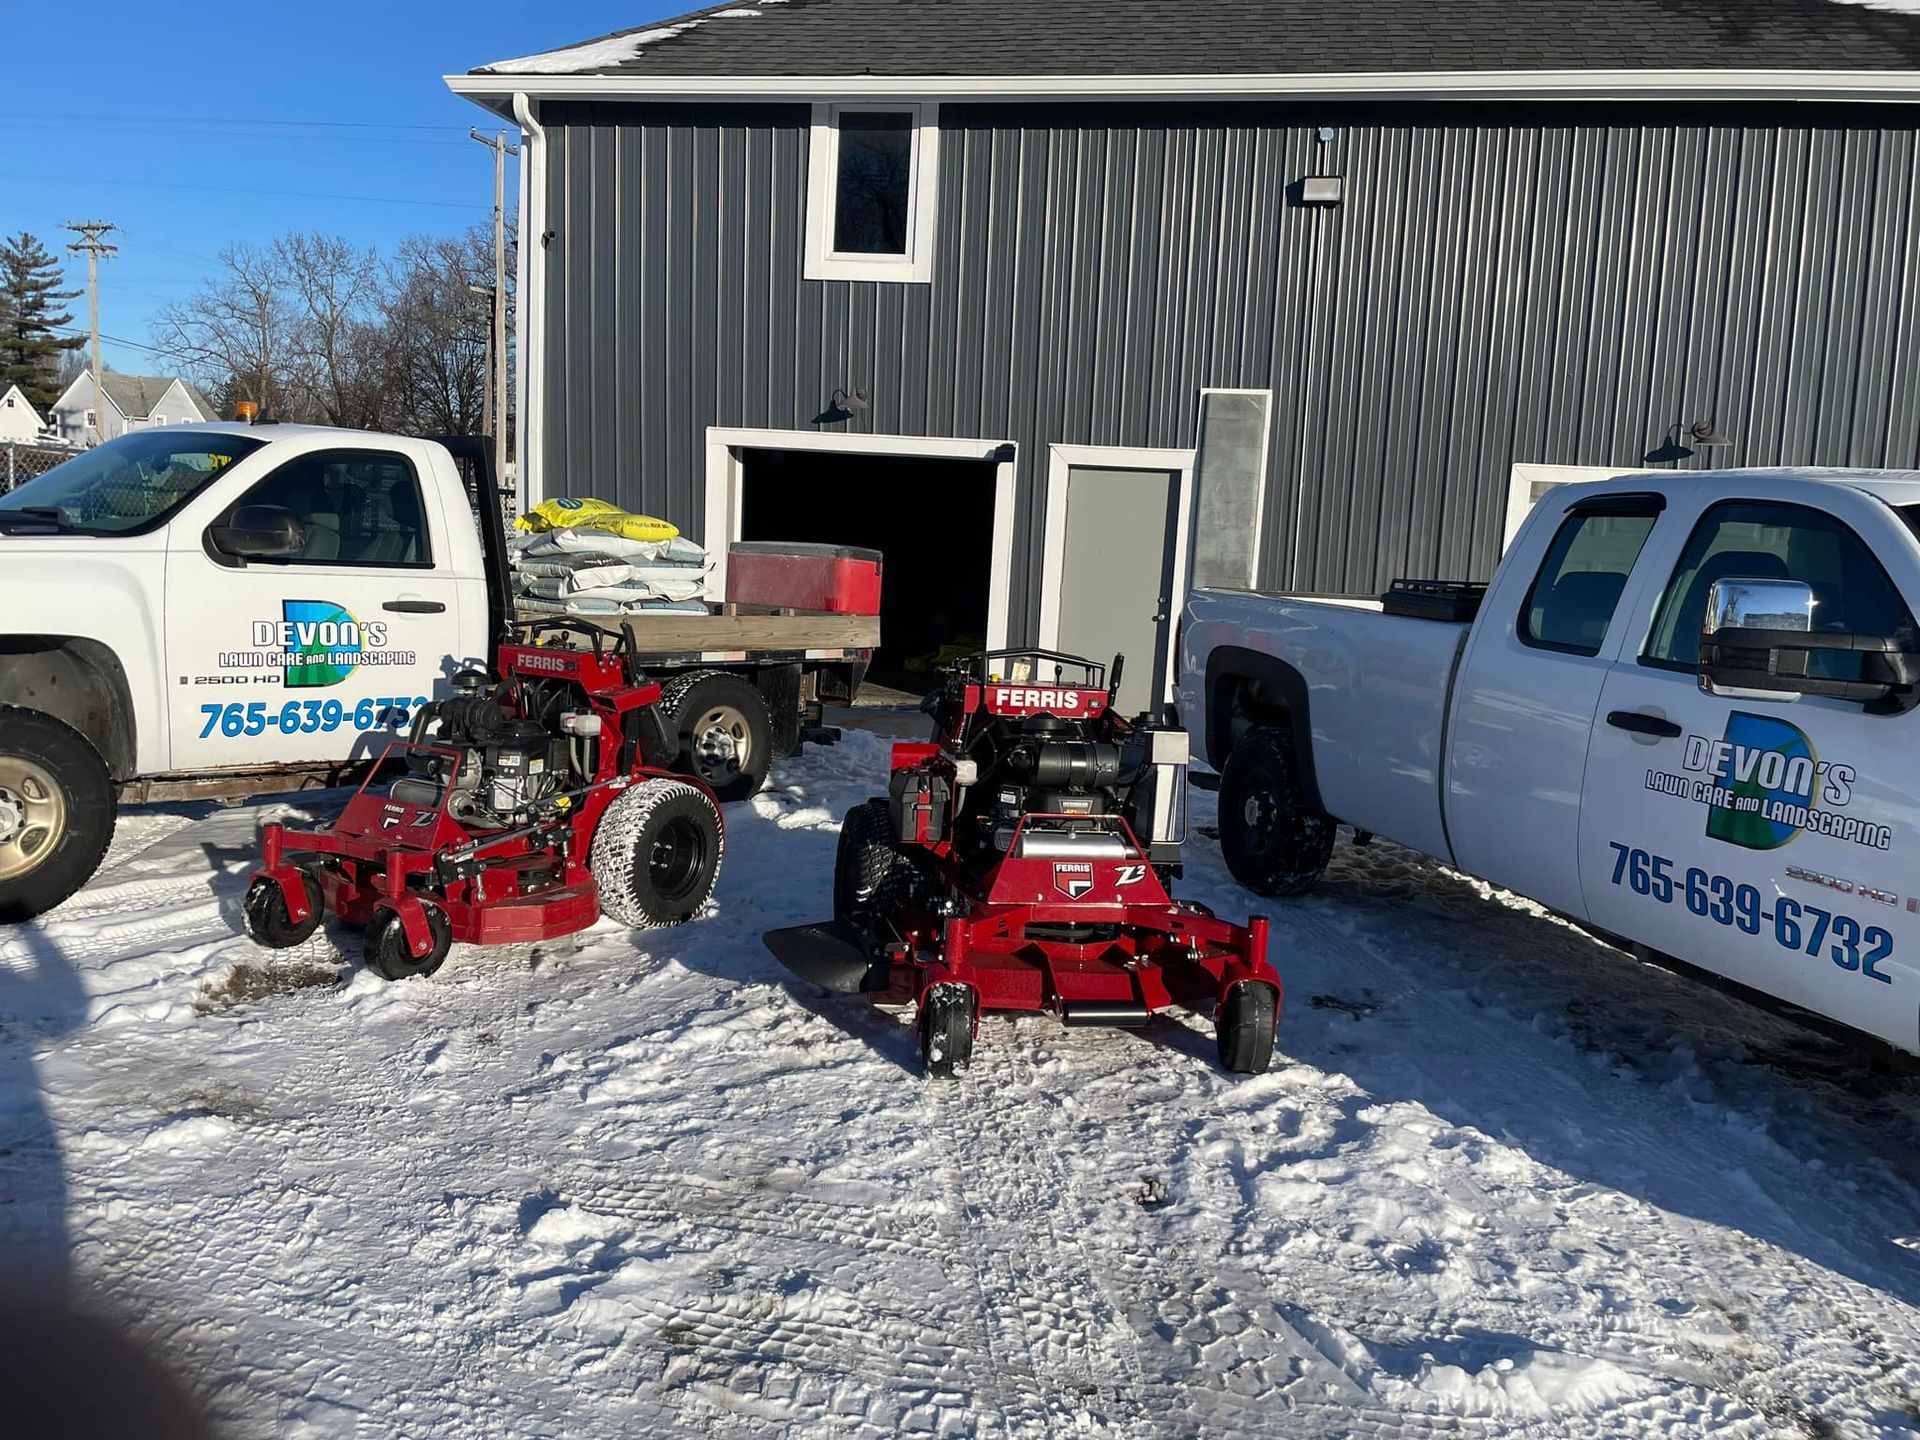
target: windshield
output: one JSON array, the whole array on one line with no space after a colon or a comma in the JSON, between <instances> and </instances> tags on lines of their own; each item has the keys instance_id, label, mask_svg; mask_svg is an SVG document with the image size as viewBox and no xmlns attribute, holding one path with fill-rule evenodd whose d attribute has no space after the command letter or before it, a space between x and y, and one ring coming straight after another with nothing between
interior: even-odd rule
<instances>
[{"instance_id":1,"label":"windshield","mask_svg":"<svg viewBox=\"0 0 1920 1440\"><path fill-rule=\"evenodd\" d=\"M241 435L171 430L141 430L88 450L0 497L0 522L46 524L65 532L100 535L139 534L159 526L227 466L259 449L264 441Z\"/></svg>"}]
</instances>

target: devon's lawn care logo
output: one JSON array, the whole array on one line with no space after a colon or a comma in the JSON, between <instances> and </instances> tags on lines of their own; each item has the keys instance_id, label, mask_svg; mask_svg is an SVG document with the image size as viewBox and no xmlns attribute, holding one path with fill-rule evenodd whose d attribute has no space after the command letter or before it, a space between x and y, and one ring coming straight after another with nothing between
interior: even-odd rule
<instances>
[{"instance_id":1,"label":"devon's lawn care logo","mask_svg":"<svg viewBox=\"0 0 1920 1440\"><path fill-rule=\"evenodd\" d=\"M1856 773L1852 766L1819 760L1803 731L1779 718L1735 711L1728 716L1723 739L1688 734L1682 760L1684 774L1648 770L1646 788L1708 807L1706 834L1716 840L1754 850L1777 850L1806 830L1883 851L1891 848L1891 828L1844 814L1852 799Z\"/></svg>"},{"instance_id":2,"label":"devon's lawn care logo","mask_svg":"<svg viewBox=\"0 0 1920 1440\"><path fill-rule=\"evenodd\" d=\"M338 685L362 665L412 665L417 661L414 652L388 650L388 626L382 621L360 622L344 607L333 602L313 600L283 600L281 620L257 620L251 623L251 651L223 652L219 661L222 669L278 670L287 688L317 688Z\"/></svg>"}]
</instances>

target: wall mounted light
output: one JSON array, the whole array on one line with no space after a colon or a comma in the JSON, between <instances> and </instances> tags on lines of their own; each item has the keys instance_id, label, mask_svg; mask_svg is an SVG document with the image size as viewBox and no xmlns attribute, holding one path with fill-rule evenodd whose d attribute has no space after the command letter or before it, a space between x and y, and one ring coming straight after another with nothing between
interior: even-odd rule
<instances>
[{"instance_id":1,"label":"wall mounted light","mask_svg":"<svg viewBox=\"0 0 1920 1440\"><path fill-rule=\"evenodd\" d=\"M1344 176L1307 176L1297 181L1291 186L1294 204L1305 206L1339 206L1344 200Z\"/></svg>"},{"instance_id":2,"label":"wall mounted light","mask_svg":"<svg viewBox=\"0 0 1920 1440\"><path fill-rule=\"evenodd\" d=\"M865 389L859 388L850 390L836 388L832 393L827 408L813 419L815 425L843 423L868 410L869 404Z\"/></svg>"}]
</instances>

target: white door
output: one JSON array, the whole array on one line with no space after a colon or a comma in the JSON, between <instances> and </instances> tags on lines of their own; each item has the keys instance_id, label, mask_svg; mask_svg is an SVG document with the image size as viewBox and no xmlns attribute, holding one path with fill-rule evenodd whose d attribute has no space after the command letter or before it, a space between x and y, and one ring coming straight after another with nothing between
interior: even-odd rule
<instances>
[{"instance_id":1,"label":"white door","mask_svg":"<svg viewBox=\"0 0 1920 1440\"><path fill-rule=\"evenodd\" d=\"M1730 698L1703 693L1697 679L1699 636L1710 587L1723 578L1791 579L1810 584L1816 598L1814 630L1886 636L1914 623L1886 571L1843 519L1823 511L1767 500L1736 500L1709 506L1692 528L1662 591L1643 645L1620 656L1603 686L1588 764L1580 834L1581 872L1591 920L1609 930L1911 1049L1920 1005L1920 908L1909 847L1915 842L1912 774L1920 714L1870 714L1858 703L1811 697Z\"/></svg>"},{"instance_id":2,"label":"white door","mask_svg":"<svg viewBox=\"0 0 1920 1440\"><path fill-rule=\"evenodd\" d=\"M449 678L462 652L459 602L446 517L407 454L342 448L309 452L287 461L255 483L215 525L243 506L275 507L299 522L301 552L285 559L235 561L213 548L204 519L176 525L169 541L166 635L173 770L192 771L254 765L340 761L375 754Z\"/></svg>"},{"instance_id":3,"label":"white door","mask_svg":"<svg viewBox=\"0 0 1920 1440\"><path fill-rule=\"evenodd\" d=\"M1117 703L1125 716L1160 706L1170 695L1173 623L1183 601L1186 483L1192 457L1186 452L1114 452L1056 447L1048 488L1047 559L1040 620L1041 644L1102 663L1126 657ZM1166 454L1173 464L1134 465L1124 459Z\"/></svg>"},{"instance_id":4,"label":"white door","mask_svg":"<svg viewBox=\"0 0 1920 1440\"><path fill-rule=\"evenodd\" d=\"M1543 552L1513 553L1506 562L1517 578L1494 587L1474 625L1455 688L1460 699L1448 733L1446 819L1455 860L1464 869L1572 916L1585 913L1577 858L1582 779L1594 716L1611 661L1631 627L1628 594L1637 561L1662 511L1657 497L1609 493L1572 508L1555 528L1536 527L1535 536L1551 535Z\"/></svg>"}]
</instances>

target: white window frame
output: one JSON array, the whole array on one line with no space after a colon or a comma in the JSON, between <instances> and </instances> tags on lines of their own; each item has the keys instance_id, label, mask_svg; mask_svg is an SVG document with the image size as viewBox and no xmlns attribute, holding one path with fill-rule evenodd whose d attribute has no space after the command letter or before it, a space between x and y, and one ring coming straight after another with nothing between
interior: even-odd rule
<instances>
[{"instance_id":1,"label":"white window frame","mask_svg":"<svg viewBox=\"0 0 1920 1440\"><path fill-rule=\"evenodd\" d=\"M932 277L938 186L939 107L936 103L817 103L813 106L810 136L804 277L809 280L856 280L901 283L928 283ZM912 119L906 253L897 256L840 253L833 250L839 152L839 120L847 113L907 113Z\"/></svg>"},{"instance_id":2,"label":"white window frame","mask_svg":"<svg viewBox=\"0 0 1920 1440\"><path fill-rule=\"evenodd\" d=\"M1565 484L1604 480L1642 474L1666 474L1671 472L1630 466L1614 467L1517 462L1512 465L1505 509L1503 551L1509 548L1537 501L1532 494L1535 485L1555 487ZM1544 499L1547 492L1543 491L1539 499Z\"/></svg>"}]
</instances>

